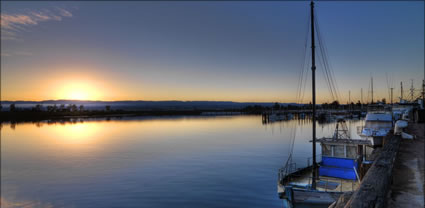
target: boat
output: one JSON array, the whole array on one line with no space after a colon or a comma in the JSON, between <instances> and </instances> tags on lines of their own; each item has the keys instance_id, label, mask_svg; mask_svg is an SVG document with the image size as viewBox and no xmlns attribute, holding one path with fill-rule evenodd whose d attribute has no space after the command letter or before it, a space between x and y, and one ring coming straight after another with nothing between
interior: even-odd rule
<instances>
[{"instance_id":1,"label":"boat","mask_svg":"<svg viewBox=\"0 0 425 208\"><path fill-rule=\"evenodd\" d=\"M312 159L310 165L310 158L308 158L308 163L307 167L297 168L297 164L292 162L292 148L288 158L284 166L278 170L277 190L279 198L283 199L283 203L285 207L313 206L315 207L320 206L327 207L333 203L344 193L353 191L359 186L360 178L358 174L359 164L364 162L366 157L366 147L371 145L371 141L364 139L351 139L348 134L344 119L339 119L336 125L335 133L331 137L327 138L316 139L316 122L317 118L316 103L316 96L315 73L316 69L315 60L315 38L314 3L312 0L310 4L311 44L312 56L311 54L312 86ZM319 142L322 147L321 162L316 162L316 142Z\"/></svg>"},{"instance_id":2,"label":"boat","mask_svg":"<svg viewBox=\"0 0 425 208\"><path fill-rule=\"evenodd\" d=\"M393 126L393 118L391 112L379 111L373 111L367 113L364 126L362 126L358 127L358 132L359 136L366 139L371 141L373 147L383 146L383 138L389 133Z\"/></svg>"},{"instance_id":3,"label":"boat","mask_svg":"<svg viewBox=\"0 0 425 208\"><path fill-rule=\"evenodd\" d=\"M360 139L353 139L349 136L347 127L344 119L338 119L336 126L335 131L332 137L317 139L321 146L321 162L317 164L317 174L314 185L312 175L313 165L297 169L296 163L287 163L284 167L279 170L278 181L278 197L284 200L285 207L309 206L313 205L326 207L333 203L345 192L352 192L357 189L360 183L360 178L359 174L362 163L369 164L370 162L368 159L369 154L366 148L371 145L370 140Z\"/></svg>"}]
</instances>

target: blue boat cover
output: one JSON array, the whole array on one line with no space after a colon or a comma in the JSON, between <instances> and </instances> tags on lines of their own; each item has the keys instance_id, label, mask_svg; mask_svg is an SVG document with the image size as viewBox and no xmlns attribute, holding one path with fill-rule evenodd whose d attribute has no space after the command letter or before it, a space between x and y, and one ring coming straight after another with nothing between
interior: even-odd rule
<instances>
[{"instance_id":1,"label":"blue boat cover","mask_svg":"<svg viewBox=\"0 0 425 208\"><path fill-rule=\"evenodd\" d=\"M357 169L358 165L356 161L354 159L342 158L328 157L322 156L322 163L320 167L319 168L319 175L322 176L334 177L338 178L356 180L356 174L353 168L353 167Z\"/></svg>"}]
</instances>

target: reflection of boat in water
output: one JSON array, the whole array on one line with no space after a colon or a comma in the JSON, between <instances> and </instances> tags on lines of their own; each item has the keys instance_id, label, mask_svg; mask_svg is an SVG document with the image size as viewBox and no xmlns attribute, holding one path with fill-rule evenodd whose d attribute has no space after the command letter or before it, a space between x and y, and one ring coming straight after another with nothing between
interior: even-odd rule
<instances>
[{"instance_id":1,"label":"reflection of boat in water","mask_svg":"<svg viewBox=\"0 0 425 208\"><path fill-rule=\"evenodd\" d=\"M313 170L313 166L297 169L295 164L289 159L284 167L279 170L278 187L278 196L283 199L287 207L293 207L299 205L319 205L328 206L337 200L340 195L346 192L354 191L359 185L359 178L358 171L362 163L368 163L367 158L366 147L371 144L369 140L359 139L351 139L348 133L348 129L344 120L340 119L337 123L334 135L329 138L316 139L321 145L322 149L321 156L321 160L316 171L317 176L314 181L311 174Z\"/></svg>"},{"instance_id":2,"label":"reflection of boat in water","mask_svg":"<svg viewBox=\"0 0 425 208\"><path fill-rule=\"evenodd\" d=\"M286 120L286 116L283 114L273 113L275 114L270 114L268 117L269 122L279 121Z\"/></svg>"},{"instance_id":3,"label":"reflection of boat in water","mask_svg":"<svg viewBox=\"0 0 425 208\"><path fill-rule=\"evenodd\" d=\"M376 111L378 112L369 112L366 116L365 121L365 125L360 127L358 127L358 131L359 135L360 136L366 139L370 140L373 146L382 146L383 142L383 138L389 133L392 127L393 123L392 117L391 113L387 112L382 112Z\"/></svg>"},{"instance_id":4,"label":"reflection of boat in water","mask_svg":"<svg viewBox=\"0 0 425 208\"><path fill-rule=\"evenodd\" d=\"M286 113L280 112L279 113L263 114L262 118L263 122L263 124L271 123L276 122L285 121L290 120L294 118L294 115L290 113Z\"/></svg>"}]
</instances>

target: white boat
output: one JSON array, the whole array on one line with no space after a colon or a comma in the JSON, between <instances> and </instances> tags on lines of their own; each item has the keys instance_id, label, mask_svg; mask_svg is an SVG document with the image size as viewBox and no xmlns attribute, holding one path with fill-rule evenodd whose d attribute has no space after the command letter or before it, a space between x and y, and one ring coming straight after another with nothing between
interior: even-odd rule
<instances>
[{"instance_id":1,"label":"white boat","mask_svg":"<svg viewBox=\"0 0 425 208\"><path fill-rule=\"evenodd\" d=\"M358 128L359 136L366 139L370 140L373 146L382 146L383 142L383 138L389 133L392 128L393 124L392 114L389 112L369 112L366 116L365 121L365 125Z\"/></svg>"}]
</instances>

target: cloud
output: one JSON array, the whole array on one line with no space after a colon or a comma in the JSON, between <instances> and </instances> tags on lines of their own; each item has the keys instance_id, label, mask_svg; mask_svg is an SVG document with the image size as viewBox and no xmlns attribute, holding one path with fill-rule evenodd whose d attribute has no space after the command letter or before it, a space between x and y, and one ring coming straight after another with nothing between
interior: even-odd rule
<instances>
[{"instance_id":1,"label":"cloud","mask_svg":"<svg viewBox=\"0 0 425 208\"><path fill-rule=\"evenodd\" d=\"M11 51L6 52L2 51L1 54L2 57L20 56L30 56L34 54L28 51L23 51L9 52Z\"/></svg>"},{"instance_id":2,"label":"cloud","mask_svg":"<svg viewBox=\"0 0 425 208\"><path fill-rule=\"evenodd\" d=\"M66 10L61 8L57 8L60 12L61 15L65 17L72 17L73 16L71 12L70 14L70 12Z\"/></svg>"},{"instance_id":3,"label":"cloud","mask_svg":"<svg viewBox=\"0 0 425 208\"><path fill-rule=\"evenodd\" d=\"M14 14L2 13L0 22L1 26L1 40L18 40L18 33L23 31L27 31L27 27L28 28L32 26L37 25L42 22L49 21L60 21L64 18L73 16L71 12L62 8L57 8L50 10L45 9L42 11L32 11L18 14Z\"/></svg>"}]
</instances>

